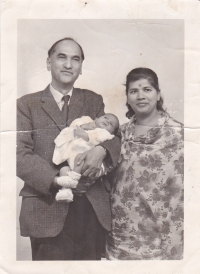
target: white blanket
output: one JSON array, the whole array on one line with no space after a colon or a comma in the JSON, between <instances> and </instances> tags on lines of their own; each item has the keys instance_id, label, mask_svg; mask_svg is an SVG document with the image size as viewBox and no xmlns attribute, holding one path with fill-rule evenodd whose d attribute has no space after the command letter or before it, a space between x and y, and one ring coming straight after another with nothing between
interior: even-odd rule
<instances>
[{"instance_id":1,"label":"white blanket","mask_svg":"<svg viewBox=\"0 0 200 274\"><path fill-rule=\"evenodd\" d=\"M92 130L88 130L86 131L88 135L89 139L89 141L88 142L82 139L83 138L74 137L74 129L78 126L80 126L87 123L93 122L93 120L88 116L84 116L82 117L74 120L70 125L70 126L62 130L55 140L55 144L56 144L53 157L53 162L57 165L67 160L70 167L73 171L74 165L74 161L77 154L82 153L91 149L95 146L108 140L111 140L114 136L115 135L111 135L108 131L104 129L98 128Z\"/></svg>"}]
</instances>

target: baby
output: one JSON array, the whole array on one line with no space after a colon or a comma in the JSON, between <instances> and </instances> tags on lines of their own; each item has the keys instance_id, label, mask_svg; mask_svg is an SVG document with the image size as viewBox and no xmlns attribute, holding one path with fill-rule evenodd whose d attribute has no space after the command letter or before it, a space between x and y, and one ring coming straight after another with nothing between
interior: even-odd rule
<instances>
[{"instance_id":1,"label":"baby","mask_svg":"<svg viewBox=\"0 0 200 274\"><path fill-rule=\"evenodd\" d=\"M73 201L73 196L71 188L76 188L78 182L81 177L81 173L82 167L84 163L80 165L74 165L74 162L77 155L93 148L93 147L113 138L117 134L119 127L119 121L117 117L112 114L108 113L94 120L93 120L88 116L84 116L73 121L70 126L61 131L61 132L55 140L56 147L55 148L53 158L53 162L57 165L67 160L71 171L66 167L61 168L60 173L61 177L57 177L57 183L63 188L59 190L56 196L56 201L64 201L69 202ZM65 176L65 180L63 180L62 176ZM66 174L68 178L66 183Z\"/></svg>"}]
</instances>

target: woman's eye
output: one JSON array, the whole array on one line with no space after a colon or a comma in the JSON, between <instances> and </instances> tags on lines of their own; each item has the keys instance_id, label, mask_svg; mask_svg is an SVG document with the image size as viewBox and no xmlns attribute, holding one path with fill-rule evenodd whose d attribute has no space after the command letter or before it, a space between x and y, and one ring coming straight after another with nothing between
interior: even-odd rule
<instances>
[{"instance_id":1,"label":"woman's eye","mask_svg":"<svg viewBox=\"0 0 200 274\"><path fill-rule=\"evenodd\" d=\"M138 91L134 90L130 90L130 92L128 93L133 94L137 92Z\"/></svg>"},{"instance_id":2,"label":"woman's eye","mask_svg":"<svg viewBox=\"0 0 200 274\"><path fill-rule=\"evenodd\" d=\"M150 91L152 90L150 89L145 89L145 91L149 92Z\"/></svg>"}]
</instances>

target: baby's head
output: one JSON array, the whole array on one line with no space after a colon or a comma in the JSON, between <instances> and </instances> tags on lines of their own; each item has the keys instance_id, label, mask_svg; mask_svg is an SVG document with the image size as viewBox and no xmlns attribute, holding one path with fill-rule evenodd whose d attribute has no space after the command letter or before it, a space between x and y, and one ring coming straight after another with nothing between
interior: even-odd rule
<instances>
[{"instance_id":1,"label":"baby's head","mask_svg":"<svg viewBox=\"0 0 200 274\"><path fill-rule=\"evenodd\" d=\"M118 118L114 115L110 113L108 113L96 119L95 122L97 128L101 128L105 129L111 134L116 135L118 131L119 127L119 122Z\"/></svg>"}]
</instances>

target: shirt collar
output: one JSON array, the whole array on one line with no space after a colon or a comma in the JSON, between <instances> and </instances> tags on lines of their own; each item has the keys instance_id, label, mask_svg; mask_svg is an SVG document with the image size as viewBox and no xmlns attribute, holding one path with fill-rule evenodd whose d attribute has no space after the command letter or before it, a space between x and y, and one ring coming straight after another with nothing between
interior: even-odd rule
<instances>
[{"instance_id":1,"label":"shirt collar","mask_svg":"<svg viewBox=\"0 0 200 274\"><path fill-rule=\"evenodd\" d=\"M54 88L53 87L50 83L50 91L55 100L57 104L61 102L64 95L60 92L58 91ZM70 97L72 96L73 88L65 95L69 95Z\"/></svg>"}]
</instances>

